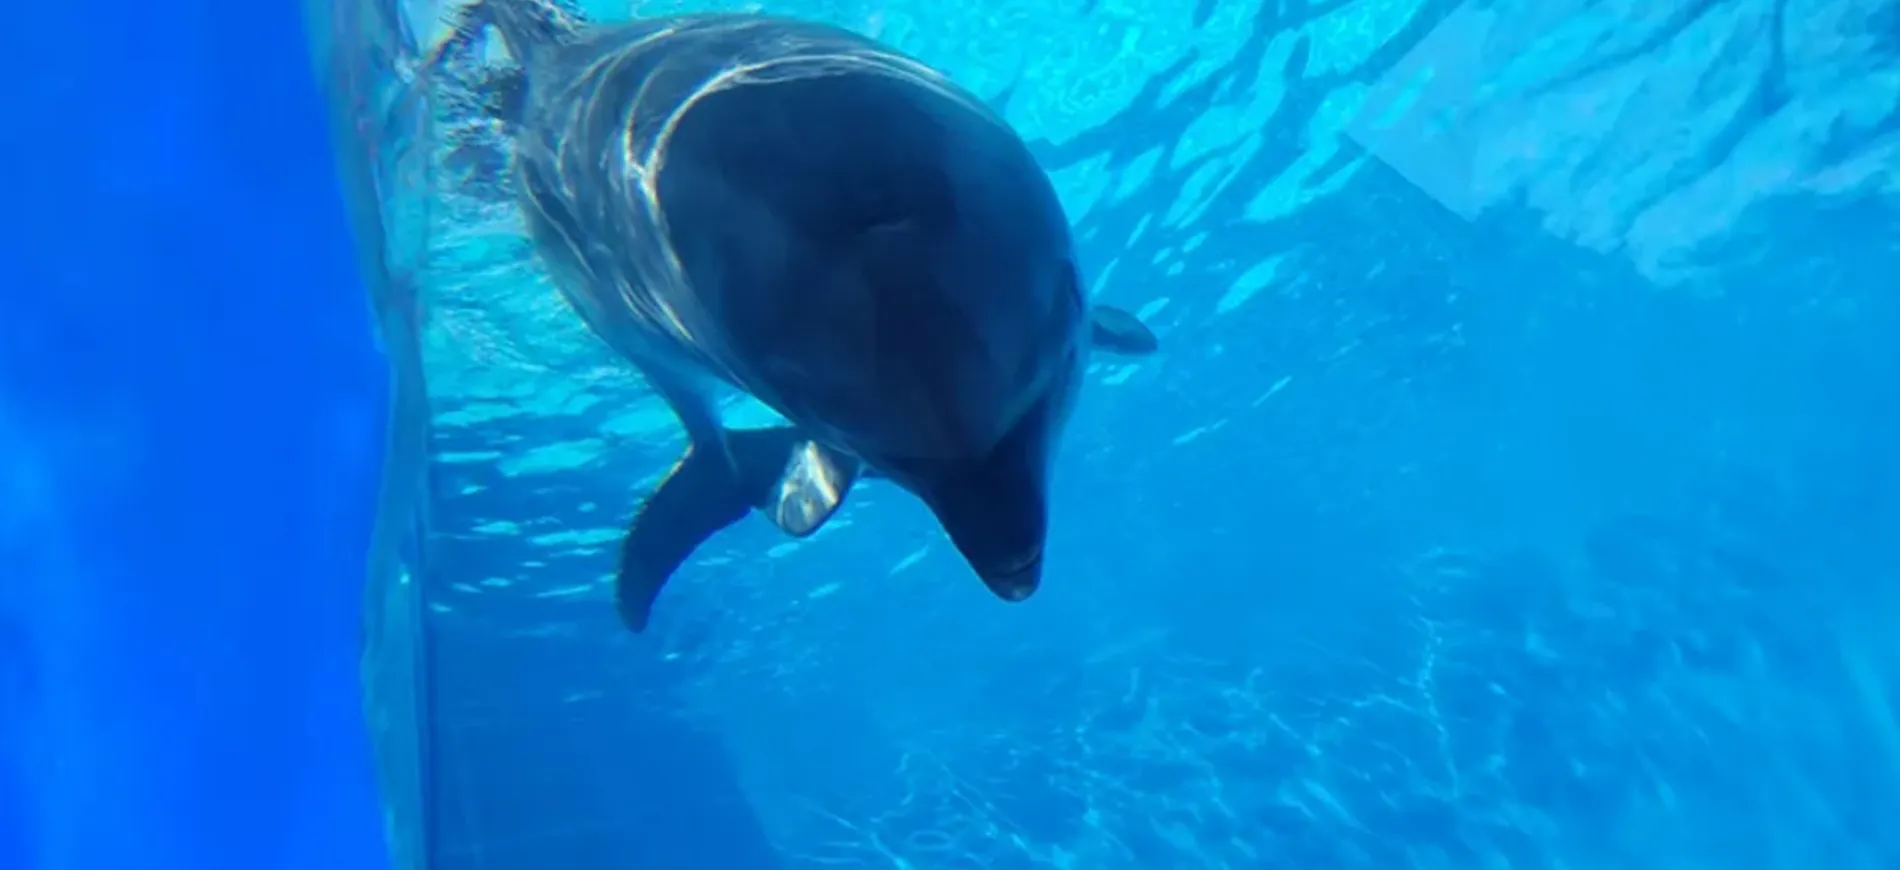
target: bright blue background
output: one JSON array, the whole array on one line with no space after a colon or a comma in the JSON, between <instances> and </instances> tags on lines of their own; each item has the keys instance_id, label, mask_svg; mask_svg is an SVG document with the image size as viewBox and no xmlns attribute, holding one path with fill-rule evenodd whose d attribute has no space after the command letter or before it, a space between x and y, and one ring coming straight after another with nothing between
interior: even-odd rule
<instances>
[{"instance_id":1,"label":"bright blue background","mask_svg":"<svg viewBox=\"0 0 1900 870\"><path fill-rule=\"evenodd\" d=\"M10 68L0 176L6 179L5 271L0 294L0 585L0 867L41 870L382 867L381 825L357 689L358 610L377 463L384 369L374 346L296 3L15 3L0 42Z\"/></svg>"}]
</instances>

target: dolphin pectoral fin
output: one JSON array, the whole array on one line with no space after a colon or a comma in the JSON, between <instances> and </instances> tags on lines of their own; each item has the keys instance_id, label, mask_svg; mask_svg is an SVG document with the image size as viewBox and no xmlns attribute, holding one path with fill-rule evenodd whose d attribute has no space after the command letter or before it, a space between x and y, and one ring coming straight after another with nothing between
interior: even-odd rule
<instances>
[{"instance_id":1,"label":"dolphin pectoral fin","mask_svg":"<svg viewBox=\"0 0 1900 870\"><path fill-rule=\"evenodd\" d=\"M856 458L835 452L810 441L804 441L793 452L778 483L769 515L778 526L788 534L800 538L814 534L838 510L861 472L861 464Z\"/></svg>"},{"instance_id":2,"label":"dolphin pectoral fin","mask_svg":"<svg viewBox=\"0 0 1900 870\"><path fill-rule=\"evenodd\" d=\"M751 509L760 509L787 533L800 538L814 533L836 512L863 468L856 458L820 446L790 427L728 431L724 434L725 450L697 438L628 524L615 583L616 604L624 623L637 634L645 629L660 590L690 555L717 533L737 522Z\"/></svg>"},{"instance_id":3,"label":"dolphin pectoral fin","mask_svg":"<svg viewBox=\"0 0 1900 870\"><path fill-rule=\"evenodd\" d=\"M622 545L620 562L615 581L616 605L625 624L637 634L646 628L654 602L668 579L692 553L710 537L741 519L752 505L729 460L717 449L694 443L642 506L630 523Z\"/></svg>"},{"instance_id":4,"label":"dolphin pectoral fin","mask_svg":"<svg viewBox=\"0 0 1900 870\"><path fill-rule=\"evenodd\" d=\"M800 538L814 534L837 511L862 471L862 464L854 457L823 447L787 426L768 429L732 430L726 438L746 490L754 495L753 504L787 534Z\"/></svg>"},{"instance_id":5,"label":"dolphin pectoral fin","mask_svg":"<svg viewBox=\"0 0 1900 870\"><path fill-rule=\"evenodd\" d=\"M1111 352L1131 356L1144 356L1154 353L1159 347L1159 337L1135 315L1122 309L1105 305L1095 305L1090 312L1092 340L1095 347Z\"/></svg>"}]
</instances>

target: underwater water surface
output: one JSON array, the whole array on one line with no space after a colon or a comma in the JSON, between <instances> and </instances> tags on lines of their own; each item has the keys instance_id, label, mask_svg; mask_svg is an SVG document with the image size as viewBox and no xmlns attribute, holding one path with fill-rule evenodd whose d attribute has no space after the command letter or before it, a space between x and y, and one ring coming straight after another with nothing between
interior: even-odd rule
<instances>
[{"instance_id":1,"label":"underwater water surface","mask_svg":"<svg viewBox=\"0 0 1900 870\"><path fill-rule=\"evenodd\" d=\"M499 135L466 108L497 57L426 82L414 72L444 34L442 5L332 1L310 15L396 397L369 597L366 678L398 866L455 870L575 867L969 870L1162 868L1891 869L1900 859L1900 459L1900 7L1883 0L1672 2L1364 0L1043 0L586 4L594 21L699 9L757 9L832 22L886 39L991 101L1026 138L1058 184L1094 298L1140 312L1162 335L1157 357L1097 361L1059 461L1048 577L1033 602L1005 607L983 592L921 506L894 488L868 484L821 534L795 543L754 519L715 539L669 588L650 632L633 637L616 622L608 581L626 515L683 448L664 406L562 306L522 237Z\"/></svg>"}]
</instances>

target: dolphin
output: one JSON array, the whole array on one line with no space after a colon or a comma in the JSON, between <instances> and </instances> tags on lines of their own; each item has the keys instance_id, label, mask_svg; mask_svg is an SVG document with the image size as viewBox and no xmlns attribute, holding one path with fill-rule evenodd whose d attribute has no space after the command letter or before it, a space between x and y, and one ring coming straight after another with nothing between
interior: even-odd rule
<instances>
[{"instance_id":1,"label":"dolphin","mask_svg":"<svg viewBox=\"0 0 1900 870\"><path fill-rule=\"evenodd\" d=\"M689 14L590 26L547 0L476 0L457 24L456 36L471 44L496 31L520 70L507 104L520 202L535 247L564 298L597 336L634 366L676 415L689 441L686 451L629 522L615 579L618 612L630 630L643 631L666 580L710 537L757 509L794 537L817 532L864 477L884 477L922 499L982 583L1003 600L1022 601L1041 583L1051 461L1093 349L1138 356L1156 351L1159 341L1133 314L1086 302L1068 224L1051 183L1019 136L985 105L934 70L870 39L827 25L756 14ZM716 399L734 389L780 413L787 425L742 431L723 426Z\"/></svg>"}]
</instances>

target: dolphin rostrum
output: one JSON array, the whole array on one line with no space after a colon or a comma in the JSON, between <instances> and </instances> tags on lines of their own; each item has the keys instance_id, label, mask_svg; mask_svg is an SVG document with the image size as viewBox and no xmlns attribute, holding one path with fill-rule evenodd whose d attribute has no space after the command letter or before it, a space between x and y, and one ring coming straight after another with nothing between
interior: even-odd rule
<instances>
[{"instance_id":1,"label":"dolphin rostrum","mask_svg":"<svg viewBox=\"0 0 1900 870\"><path fill-rule=\"evenodd\" d=\"M1144 355L1157 349L1156 336L1129 313L1086 303L1066 221L1053 187L1019 136L981 102L923 64L849 31L819 24L751 14L696 14L586 26L546 0L479 0L465 11L457 36L472 41L493 27L520 68L519 91L508 100L520 199L534 244L563 295L596 335L633 364L676 414L690 441L684 455L632 518L615 582L619 613L633 631L643 630L666 579L707 539L756 508L794 537L819 530L862 476L883 476L923 499L982 582L1004 600L1023 601L1041 584L1051 459L1092 349ZM728 386L750 394L783 416L786 426L738 431L722 426L713 397Z\"/></svg>"}]
</instances>

